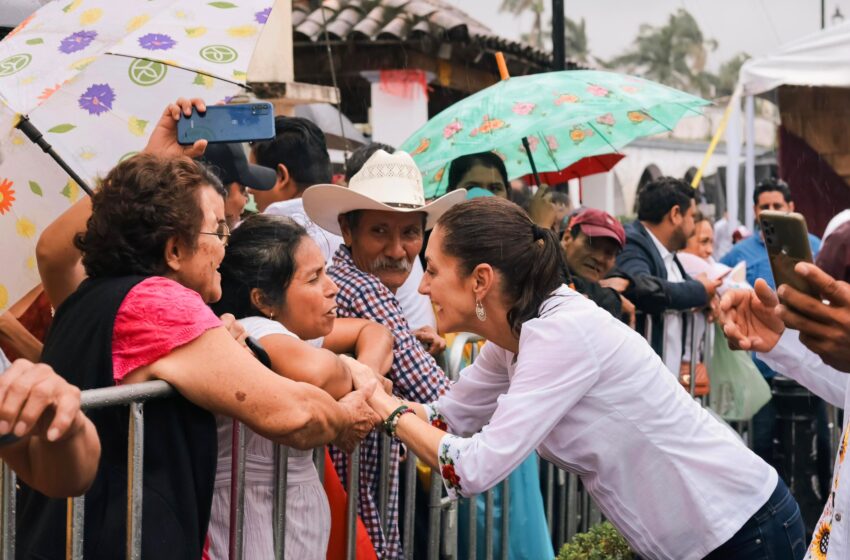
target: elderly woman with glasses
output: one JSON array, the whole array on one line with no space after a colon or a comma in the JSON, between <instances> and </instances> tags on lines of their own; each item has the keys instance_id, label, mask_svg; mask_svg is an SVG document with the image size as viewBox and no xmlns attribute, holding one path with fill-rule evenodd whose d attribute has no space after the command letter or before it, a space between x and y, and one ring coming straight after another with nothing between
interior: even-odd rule
<instances>
[{"instance_id":1,"label":"elderly woman with glasses","mask_svg":"<svg viewBox=\"0 0 850 560\"><path fill-rule=\"evenodd\" d=\"M232 416L268 439L304 450L333 440L349 448L371 429L373 416L363 402L373 387L351 393L337 401L316 386L285 379L259 364L207 306L221 297L221 277L218 270L229 234L224 217L224 191L217 179L185 155L198 155L204 145L185 149L176 144L176 120L191 113L192 103L182 100L166 109L146 152L121 163L106 175L95 195L46 230L40 243L39 262L47 292L57 310L42 358L69 381L83 389L131 384L156 379L168 381L180 395L147 403L144 436L143 514L141 553L144 558L201 558L210 515L216 465L216 413ZM84 556L91 559L124 557L125 549L128 408L112 407L90 412L103 444L99 471L85 501ZM17 551L24 557L64 558L66 504L23 486L20 494ZM71 240L82 260L83 271L76 268ZM78 219L88 216L85 229Z\"/></svg>"}]
</instances>

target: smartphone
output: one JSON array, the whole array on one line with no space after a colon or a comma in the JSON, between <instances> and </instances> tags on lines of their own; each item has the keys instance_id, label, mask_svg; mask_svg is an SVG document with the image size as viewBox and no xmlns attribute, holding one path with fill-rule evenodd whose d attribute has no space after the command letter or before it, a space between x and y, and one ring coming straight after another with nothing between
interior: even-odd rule
<instances>
[{"instance_id":1,"label":"smartphone","mask_svg":"<svg viewBox=\"0 0 850 560\"><path fill-rule=\"evenodd\" d=\"M758 216L776 287L786 284L815 298L820 298L804 279L793 270L798 261L812 263L813 259L805 218L799 213L790 213L771 211L762 211Z\"/></svg>"},{"instance_id":2,"label":"smartphone","mask_svg":"<svg viewBox=\"0 0 850 560\"><path fill-rule=\"evenodd\" d=\"M182 145L190 145L198 140L205 139L211 143L245 142L272 139L275 135L274 111L271 103L265 102L207 106L205 113L199 113L195 108L189 118L182 115L177 124L178 142Z\"/></svg>"}]
</instances>

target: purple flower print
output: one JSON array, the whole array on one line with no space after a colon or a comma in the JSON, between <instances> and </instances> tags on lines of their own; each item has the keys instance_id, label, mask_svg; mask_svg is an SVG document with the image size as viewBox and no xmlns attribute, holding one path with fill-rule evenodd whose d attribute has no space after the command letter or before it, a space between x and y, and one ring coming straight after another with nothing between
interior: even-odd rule
<instances>
[{"instance_id":1,"label":"purple flower print","mask_svg":"<svg viewBox=\"0 0 850 560\"><path fill-rule=\"evenodd\" d=\"M256 12L254 16L257 23L262 24L266 23L270 14L272 8L269 7L261 11Z\"/></svg>"},{"instance_id":2,"label":"purple flower print","mask_svg":"<svg viewBox=\"0 0 850 560\"><path fill-rule=\"evenodd\" d=\"M59 47L59 51L66 54L70 54L84 49L90 45L97 36L97 31L78 31L62 39Z\"/></svg>"},{"instance_id":3,"label":"purple flower print","mask_svg":"<svg viewBox=\"0 0 850 560\"><path fill-rule=\"evenodd\" d=\"M141 47L148 50L166 50L170 49L176 45L176 43L169 35L154 33L149 33L139 38L138 41Z\"/></svg>"},{"instance_id":4,"label":"purple flower print","mask_svg":"<svg viewBox=\"0 0 850 560\"><path fill-rule=\"evenodd\" d=\"M115 94L112 88L107 84L92 84L80 97L78 101L80 108L84 109L92 115L99 115L110 110L115 99Z\"/></svg>"}]
</instances>

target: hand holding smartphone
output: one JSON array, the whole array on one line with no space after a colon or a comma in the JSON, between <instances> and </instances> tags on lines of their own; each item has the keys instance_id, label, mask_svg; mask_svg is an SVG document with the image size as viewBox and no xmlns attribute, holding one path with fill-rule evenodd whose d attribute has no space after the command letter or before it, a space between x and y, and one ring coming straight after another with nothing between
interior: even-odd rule
<instances>
[{"instance_id":1,"label":"hand holding smartphone","mask_svg":"<svg viewBox=\"0 0 850 560\"><path fill-rule=\"evenodd\" d=\"M803 277L795 272L794 267L799 262L813 263L813 259L805 219L801 214L770 211L762 211L758 216L776 287L786 284L817 299L821 298Z\"/></svg>"},{"instance_id":2,"label":"hand holding smartphone","mask_svg":"<svg viewBox=\"0 0 850 560\"><path fill-rule=\"evenodd\" d=\"M205 139L210 143L246 142L272 139L275 135L274 112L271 102L255 102L240 104L207 106L205 112L201 113L194 108L191 117L182 116L177 123L178 144L190 145L199 140Z\"/></svg>"}]
</instances>

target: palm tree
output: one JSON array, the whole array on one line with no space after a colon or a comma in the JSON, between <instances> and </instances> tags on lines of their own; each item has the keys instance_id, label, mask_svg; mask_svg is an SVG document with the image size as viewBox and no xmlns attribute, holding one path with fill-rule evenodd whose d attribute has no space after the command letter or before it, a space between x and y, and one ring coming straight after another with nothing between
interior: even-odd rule
<instances>
[{"instance_id":1,"label":"palm tree","mask_svg":"<svg viewBox=\"0 0 850 560\"><path fill-rule=\"evenodd\" d=\"M566 55L569 59L582 64L587 64L590 59L589 43L586 31L586 23L584 17L578 23L565 16L565 51Z\"/></svg>"},{"instance_id":2,"label":"palm tree","mask_svg":"<svg viewBox=\"0 0 850 560\"><path fill-rule=\"evenodd\" d=\"M641 26L638 36L634 41L632 49L607 62L606 66L613 67L640 74L647 78L681 89L689 90L705 95L710 92L714 77L705 70L706 59L709 51L716 49L716 41L705 38L696 21L686 10L680 9L671 15L665 25L657 27L645 24Z\"/></svg>"},{"instance_id":3,"label":"palm tree","mask_svg":"<svg viewBox=\"0 0 850 560\"><path fill-rule=\"evenodd\" d=\"M722 96L731 95L738 81L740 70L743 65L750 57L748 54L741 52L736 55L722 64L718 70L716 88L716 96Z\"/></svg>"},{"instance_id":4,"label":"palm tree","mask_svg":"<svg viewBox=\"0 0 850 560\"><path fill-rule=\"evenodd\" d=\"M542 16L544 9L544 0L502 0L500 8L500 12L509 12L516 15L520 15L530 10L534 13L534 21L531 34L523 35L523 40L528 41L536 47L542 49L544 45L544 32L542 26Z\"/></svg>"}]
</instances>

